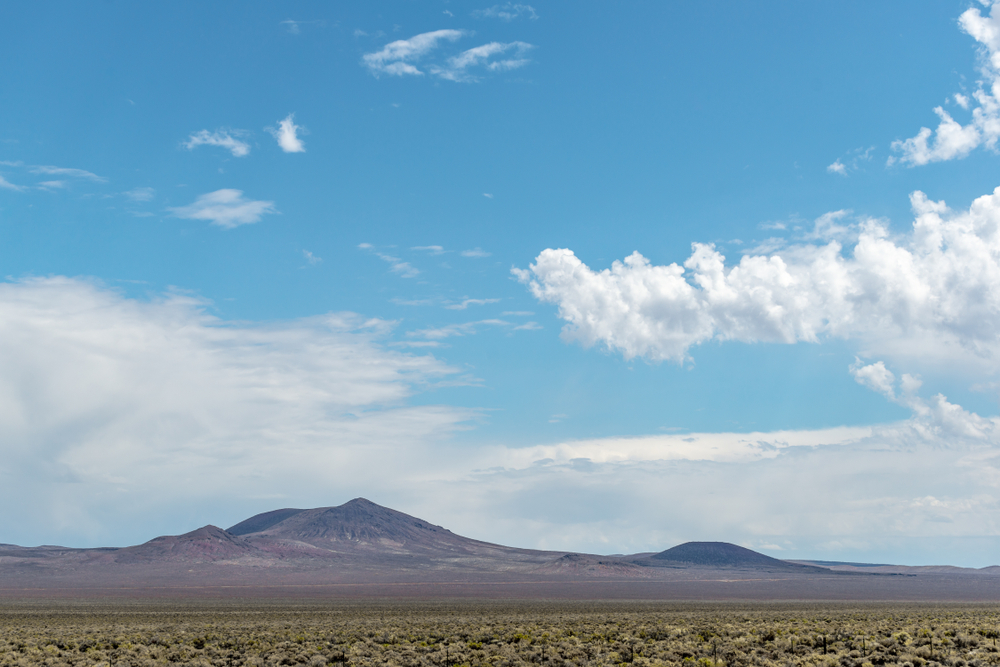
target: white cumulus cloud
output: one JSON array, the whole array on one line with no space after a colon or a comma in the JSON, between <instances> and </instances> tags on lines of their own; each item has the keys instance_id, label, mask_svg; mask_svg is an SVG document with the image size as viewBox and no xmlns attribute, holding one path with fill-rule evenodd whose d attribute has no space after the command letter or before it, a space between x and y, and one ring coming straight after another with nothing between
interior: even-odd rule
<instances>
[{"instance_id":1,"label":"white cumulus cloud","mask_svg":"<svg viewBox=\"0 0 1000 667\"><path fill-rule=\"evenodd\" d=\"M294 123L294 114L290 113L286 118L280 121L277 129L271 127L265 128L276 140L283 151L289 153L305 152L304 144L298 136L298 131L304 131L303 127L299 126Z\"/></svg>"},{"instance_id":2,"label":"white cumulus cloud","mask_svg":"<svg viewBox=\"0 0 1000 667\"><path fill-rule=\"evenodd\" d=\"M223 148L231 152L234 157L246 157L250 152L250 145L239 137L245 136L247 132L240 130L220 129L213 132L202 130L191 135L183 145L188 151L200 146L214 146Z\"/></svg>"},{"instance_id":3,"label":"white cumulus cloud","mask_svg":"<svg viewBox=\"0 0 1000 667\"><path fill-rule=\"evenodd\" d=\"M847 224L844 211L828 214L817 220L813 243L790 244L770 255L746 254L735 265L727 266L723 255L711 244L694 243L692 255L682 264L655 265L637 252L601 271L590 270L570 249L547 249L540 253L528 270L512 269L540 301L557 304L559 317L566 321L563 336L588 346L600 343L628 358L684 361L692 347L710 340L732 341L815 342L827 337L854 339L887 353L965 362L991 369L1000 369L1000 190L976 199L967 211L954 211L916 191L910 196L915 218L909 235L893 238L883 222L869 219Z\"/></svg>"},{"instance_id":4,"label":"white cumulus cloud","mask_svg":"<svg viewBox=\"0 0 1000 667\"><path fill-rule=\"evenodd\" d=\"M214 225L229 229L242 225L256 223L266 214L277 212L273 202L269 201L249 200L243 197L243 191L232 189L222 189L199 196L191 205L174 207L169 209L175 217L188 219L205 220Z\"/></svg>"},{"instance_id":5,"label":"white cumulus cloud","mask_svg":"<svg viewBox=\"0 0 1000 667\"><path fill-rule=\"evenodd\" d=\"M972 110L969 122L964 125L955 120L943 107L937 107L933 110L940 120L935 131L923 126L914 137L893 142L892 147L900 156L889 157L888 164L900 163L912 166L918 166L933 162L964 158L980 145L995 151L1000 133L1000 2L994 2L985 16L975 7L968 9L959 18L959 26L979 43L981 63L981 70L984 78L971 96L977 104ZM965 111L971 105L968 96L956 94L953 98L956 104Z\"/></svg>"},{"instance_id":6,"label":"white cumulus cloud","mask_svg":"<svg viewBox=\"0 0 1000 667\"><path fill-rule=\"evenodd\" d=\"M257 512L284 506L325 506L363 495L477 538L526 547L581 550L594 553L654 551L693 539L781 545L788 557L943 562L982 566L995 562L994 540L1000 533L1000 423L968 411L940 396L918 397L918 380L897 379L884 363L855 364L855 374L917 406L908 420L880 426L748 433L694 433L573 440L517 445L449 443L449 435L468 428L477 411L409 400L424 389L463 381L460 372L429 355L397 353L384 343L392 324L344 312L258 325L212 317L209 303L178 293L140 301L86 280L57 277L0 284L0 503L25 509L0 516L0 527L8 542L87 545L136 543L157 534L178 533L210 521L224 527ZM509 328L508 322L485 320L438 331L412 343L425 346L489 326Z\"/></svg>"},{"instance_id":7,"label":"white cumulus cloud","mask_svg":"<svg viewBox=\"0 0 1000 667\"><path fill-rule=\"evenodd\" d=\"M894 402L896 398L894 385L896 380L894 374L885 367L884 362L880 361L872 364L864 365L857 358L855 364L850 367L851 374L858 383L884 395Z\"/></svg>"}]
</instances>

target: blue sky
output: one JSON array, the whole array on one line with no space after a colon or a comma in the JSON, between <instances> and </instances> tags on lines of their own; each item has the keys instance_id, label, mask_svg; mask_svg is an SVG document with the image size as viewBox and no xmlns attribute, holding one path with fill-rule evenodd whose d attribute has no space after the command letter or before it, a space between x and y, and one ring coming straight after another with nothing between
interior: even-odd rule
<instances>
[{"instance_id":1,"label":"blue sky","mask_svg":"<svg viewBox=\"0 0 1000 667\"><path fill-rule=\"evenodd\" d=\"M997 138L1000 134L1000 8L965 2L767 3L498 4L461 2L109 5L23 3L6 6L0 28L0 264L1 498L30 510L0 515L0 542L122 545L211 523L225 526L274 507L332 505L361 495L481 539L522 546L610 553L662 549L692 539L727 540L784 557L994 565L1000 527L997 388L1000 260Z\"/></svg>"}]
</instances>

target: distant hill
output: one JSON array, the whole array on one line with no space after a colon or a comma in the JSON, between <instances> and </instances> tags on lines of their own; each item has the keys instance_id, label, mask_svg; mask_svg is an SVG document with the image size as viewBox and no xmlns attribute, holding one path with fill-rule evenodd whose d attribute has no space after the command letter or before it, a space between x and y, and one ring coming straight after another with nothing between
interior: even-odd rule
<instances>
[{"instance_id":1,"label":"distant hill","mask_svg":"<svg viewBox=\"0 0 1000 667\"><path fill-rule=\"evenodd\" d=\"M879 566L879 573L842 565L834 569L780 560L726 542L689 542L658 553L607 556L515 548L464 537L438 525L358 497L339 506L308 509L286 508L255 515L225 530L209 525L181 535L163 536L126 548L78 549L51 546L30 548L0 543L0 596L47 595L190 595L203 590L205 595L264 595L545 597L675 599L867 599L1000 601L1000 567L967 572L952 568L907 568L904 577L897 567Z\"/></svg>"},{"instance_id":2,"label":"distant hill","mask_svg":"<svg viewBox=\"0 0 1000 667\"><path fill-rule=\"evenodd\" d=\"M377 504L363 498L357 498L339 506L302 510L280 510L255 516L234 526L251 543L262 549L287 548L292 545L307 545L332 554L366 554L367 560L408 558L407 563L415 563L414 558L429 559L448 558L511 559L538 565L561 556L566 552L549 552L508 547L463 537L430 522Z\"/></svg>"},{"instance_id":3,"label":"distant hill","mask_svg":"<svg viewBox=\"0 0 1000 667\"><path fill-rule=\"evenodd\" d=\"M776 570L824 571L825 568L794 563L773 558L746 548L726 542L688 542L650 556L649 560L656 564L667 566L692 566L708 568L730 568Z\"/></svg>"}]
</instances>

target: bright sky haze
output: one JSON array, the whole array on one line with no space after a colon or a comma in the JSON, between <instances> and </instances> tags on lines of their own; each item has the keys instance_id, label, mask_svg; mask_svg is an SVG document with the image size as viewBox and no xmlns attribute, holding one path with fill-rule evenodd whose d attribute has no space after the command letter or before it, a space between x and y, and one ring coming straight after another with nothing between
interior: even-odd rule
<instances>
[{"instance_id":1,"label":"bright sky haze","mask_svg":"<svg viewBox=\"0 0 1000 667\"><path fill-rule=\"evenodd\" d=\"M689 540L731 541L782 558L983 566L1000 563L1000 5L982 1L798 3L481 3L457 2L84 4L61 2L7 4L0 25L0 263L0 503L0 543L122 546L212 523L225 527L263 510L340 504L359 495L469 536L515 546L606 553L659 551Z\"/></svg>"}]
</instances>

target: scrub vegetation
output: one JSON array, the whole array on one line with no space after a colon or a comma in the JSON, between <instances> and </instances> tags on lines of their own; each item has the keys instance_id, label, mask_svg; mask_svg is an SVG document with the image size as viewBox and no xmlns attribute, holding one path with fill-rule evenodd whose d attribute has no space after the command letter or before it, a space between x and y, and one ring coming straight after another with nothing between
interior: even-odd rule
<instances>
[{"instance_id":1,"label":"scrub vegetation","mask_svg":"<svg viewBox=\"0 0 1000 667\"><path fill-rule=\"evenodd\" d=\"M52 666L187 665L227 667L296 665L362 667L511 667L518 665L561 667L617 665L699 667L775 666L780 667L980 667L1000 663L997 641L1000 610L996 606L735 604L613 602L391 602L270 603L269 602L180 603L0 602L0 667L38 665Z\"/></svg>"}]
</instances>

